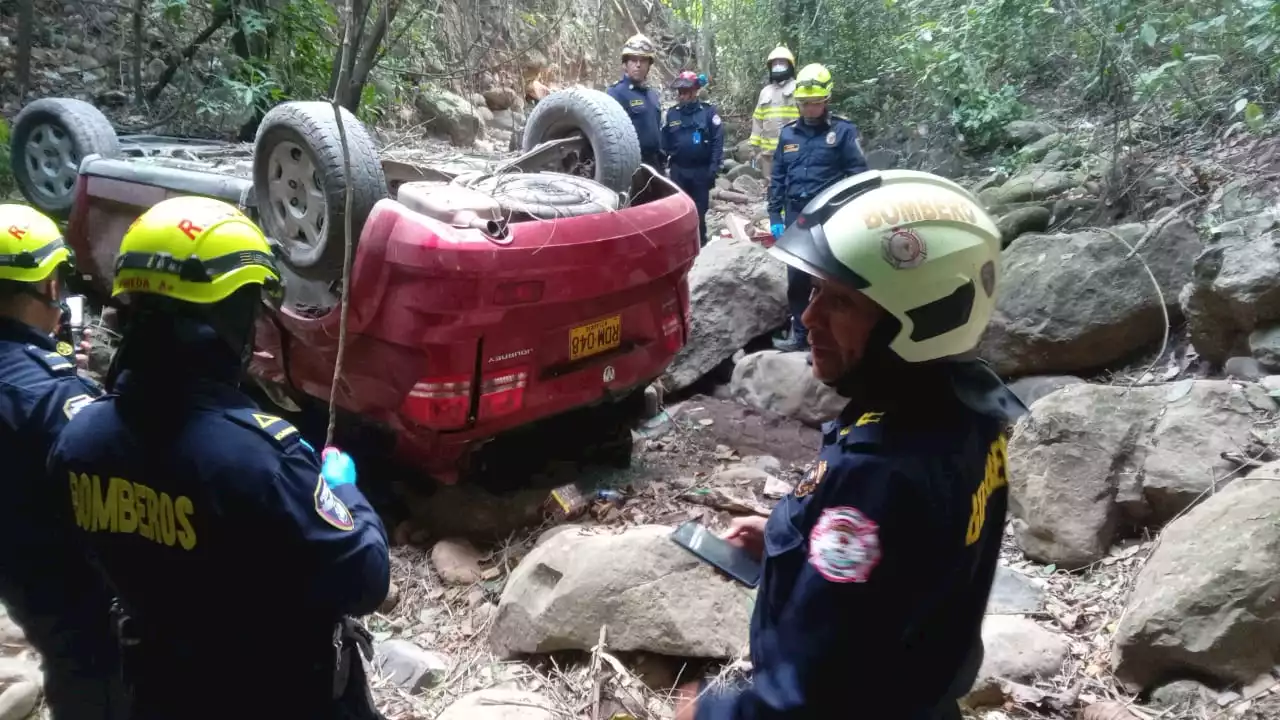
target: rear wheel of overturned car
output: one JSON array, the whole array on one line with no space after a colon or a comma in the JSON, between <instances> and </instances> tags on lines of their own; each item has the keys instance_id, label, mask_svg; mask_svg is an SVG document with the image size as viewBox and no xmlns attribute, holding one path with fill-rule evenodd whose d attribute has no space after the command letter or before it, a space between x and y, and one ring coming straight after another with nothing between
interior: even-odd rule
<instances>
[{"instance_id":1,"label":"rear wheel of overturned car","mask_svg":"<svg viewBox=\"0 0 1280 720\"><path fill-rule=\"evenodd\" d=\"M364 125L344 108L341 113L350 156L350 178L346 176L341 138L332 105L325 102L285 102L268 111L259 128L254 147L253 176L264 231L280 245L285 261L297 274L312 280L333 281L342 277L345 239L345 194L349 185L352 192L352 243L357 242L363 225L374 205L389 193L376 147Z\"/></svg>"},{"instance_id":2,"label":"rear wheel of overturned car","mask_svg":"<svg viewBox=\"0 0 1280 720\"><path fill-rule=\"evenodd\" d=\"M582 87L574 87L552 93L536 105L528 118L523 133L522 148L526 153L543 142L577 136L586 138L590 148L565 156L562 166L554 169L565 173L591 178L617 192L625 192L630 189L633 175L641 163L639 143L633 126L626 112L618 102L604 92Z\"/></svg>"},{"instance_id":3,"label":"rear wheel of overturned car","mask_svg":"<svg viewBox=\"0 0 1280 720\"><path fill-rule=\"evenodd\" d=\"M94 106L84 101L66 98L47 98L34 101L23 108L13 122L10 141L12 171L22 195L33 207L55 218L64 219L70 214L80 162L88 155L97 154L107 157L117 157L120 152L119 140L109 120Z\"/></svg>"}]
</instances>

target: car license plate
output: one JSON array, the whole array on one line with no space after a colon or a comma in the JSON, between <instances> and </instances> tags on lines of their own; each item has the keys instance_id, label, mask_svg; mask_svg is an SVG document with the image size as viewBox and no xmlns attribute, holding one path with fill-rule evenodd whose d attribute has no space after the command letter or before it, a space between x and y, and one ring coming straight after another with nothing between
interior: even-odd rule
<instances>
[{"instance_id":1,"label":"car license plate","mask_svg":"<svg viewBox=\"0 0 1280 720\"><path fill-rule=\"evenodd\" d=\"M621 316L618 315L574 328L570 330L570 361L576 360L594 355L618 347L621 341Z\"/></svg>"}]
</instances>

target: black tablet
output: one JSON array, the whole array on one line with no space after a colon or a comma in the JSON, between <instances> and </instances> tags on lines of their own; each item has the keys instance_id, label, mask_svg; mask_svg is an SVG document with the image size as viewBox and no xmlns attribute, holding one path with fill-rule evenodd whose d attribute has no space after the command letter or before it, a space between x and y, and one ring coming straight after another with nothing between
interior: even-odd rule
<instances>
[{"instance_id":1,"label":"black tablet","mask_svg":"<svg viewBox=\"0 0 1280 720\"><path fill-rule=\"evenodd\" d=\"M744 550L731 544L695 521L690 521L683 524L672 533L671 538L675 543L686 549L704 561L748 587L755 588L760 580L762 565Z\"/></svg>"}]
</instances>

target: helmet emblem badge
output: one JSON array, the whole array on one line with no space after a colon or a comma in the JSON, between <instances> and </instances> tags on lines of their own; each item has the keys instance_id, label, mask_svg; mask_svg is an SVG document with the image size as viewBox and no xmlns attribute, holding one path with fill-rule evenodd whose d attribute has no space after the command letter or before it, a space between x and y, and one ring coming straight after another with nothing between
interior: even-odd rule
<instances>
[{"instance_id":1,"label":"helmet emblem badge","mask_svg":"<svg viewBox=\"0 0 1280 720\"><path fill-rule=\"evenodd\" d=\"M895 227L885 235L882 246L885 260L896 269L907 269L917 267L927 259L927 249L923 240L918 233L911 229Z\"/></svg>"}]
</instances>

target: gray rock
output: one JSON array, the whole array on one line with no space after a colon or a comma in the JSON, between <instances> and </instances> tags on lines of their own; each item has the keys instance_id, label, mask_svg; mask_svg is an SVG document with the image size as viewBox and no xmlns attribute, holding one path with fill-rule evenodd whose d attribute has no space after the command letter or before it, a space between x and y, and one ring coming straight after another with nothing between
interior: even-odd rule
<instances>
[{"instance_id":1,"label":"gray rock","mask_svg":"<svg viewBox=\"0 0 1280 720\"><path fill-rule=\"evenodd\" d=\"M510 110L519 101L519 96L513 88L506 87L488 89L482 94L482 99L489 109L493 111Z\"/></svg>"},{"instance_id":2,"label":"gray rock","mask_svg":"<svg viewBox=\"0 0 1280 720\"><path fill-rule=\"evenodd\" d=\"M1039 162L1052 150L1062 143L1066 137L1060 133L1053 133L1042 138L1022 148L1018 154L1021 158L1034 162Z\"/></svg>"},{"instance_id":3,"label":"gray rock","mask_svg":"<svg viewBox=\"0 0 1280 720\"><path fill-rule=\"evenodd\" d=\"M1184 289L1180 299L1185 314L1192 343L1200 356L1215 363L1223 363L1228 357L1249 355L1248 338L1255 329L1280 323L1280 210L1268 212L1223 224L1212 230L1214 242L1195 259L1193 281Z\"/></svg>"},{"instance_id":4,"label":"gray rock","mask_svg":"<svg viewBox=\"0 0 1280 720\"><path fill-rule=\"evenodd\" d=\"M732 182L737 180L738 178L746 176L758 180L763 180L762 172L748 164L741 164L731 169L727 174L728 179Z\"/></svg>"},{"instance_id":5,"label":"gray rock","mask_svg":"<svg viewBox=\"0 0 1280 720\"><path fill-rule=\"evenodd\" d=\"M986 617L983 622L982 633L984 648L984 659L978 674L979 682L984 678L998 678L1021 682L1055 678L1061 670L1068 654L1069 642L1063 635L1045 629L1033 621L1023 617L994 615Z\"/></svg>"},{"instance_id":6,"label":"gray rock","mask_svg":"<svg viewBox=\"0 0 1280 720\"><path fill-rule=\"evenodd\" d=\"M1018 209L1003 215L997 221L997 227L1001 232L1002 246L1006 248L1018 237L1026 233L1037 232L1042 232L1048 229L1052 215L1048 209L1038 205Z\"/></svg>"},{"instance_id":7,"label":"gray rock","mask_svg":"<svg viewBox=\"0 0 1280 720\"><path fill-rule=\"evenodd\" d=\"M0 720L23 720L32 714L39 703L41 688L37 683L30 681L21 681L7 687L0 695Z\"/></svg>"},{"instance_id":8,"label":"gray rock","mask_svg":"<svg viewBox=\"0 0 1280 720\"><path fill-rule=\"evenodd\" d=\"M1229 683L1248 683L1280 662L1280 549L1280 481L1280 463L1272 463L1223 488L1164 529L1161 540L1139 574L1116 632L1112 661L1117 676L1132 687L1146 688L1170 676L1208 677Z\"/></svg>"},{"instance_id":9,"label":"gray rock","mask_svg":"<svg viewBox=\"0 0 1280 720\"><path fill-rule=\"evenodd\" d=\"M756 146L751 145L748 141L745 140L738 143L733 150L733 158L741 163L749 163L759 150Z\"/></svg>"},{"instance_id":10,"label":"gray rock","mask_svg":"<svg viewBox=\"0 0 1280 720\"><path fill-rule=\"evenodd\" d=\"M1020 173L998 188L985 191L981 194L998 203L1012 203L1051 198L1082 185L1087 178L1083 172L1057 170L1037 166L1033 166Z\"/></svg>"},{"instance_id":11,"label":"gray rock","mask_svg":"<svg viewBox=\"0 0 1280 720\"><path fill-rule=\"evenodd\" d=\"M482 563L484 555L465 539L449 538L438 541L431 550L431 562L440 578L447 584L462 585L470 585L481 581L483 573Z\"/></svg>"},{"instance_id":12,"label":"gray rock","mask_svg":"<svg viewBox=\"0 0 1280 720\"><path fill-rule=\"evenodd\" d=\"M1280 323L1254 330L1250 335L1248 340L1252 355L1262 367L1273 372L1280 369Z\"/></svg>"},{"instance_id":13,"label":"gray rock","mask_svg":"<svg viewBox=\"0 0 1280 720\"><path fill-rule=\"evenodd\" d=\"M473 145L480 131L480 121L475 108L467 99L446 91L437 91L418 93L414 98L414 105L420 119L427 131L440 137L447 138L456 146L469 147Z\"/></svg>"},{"instance_id":14,"label":"gray rock","mask_svg":"<svg viewBox=\"0 0 1280 720\"><path fill-rule=\"evenodd\" d=\"M883 149L875 149L866 153L865 157L868 167L873 170L884 170L891 169L897 166L898 162L898 155L891 150Z\"/></svg>"},{"instance_id":15,"label":"gray rock","mask_svg":"<svg viewBox=\"0 0 1280 720\"><path fill-rule=\"evenodd\" d=\"M971 187L970 190L973 194L977 195L988 189L996 188L1008 181L1008 175L1001 171L995 171Z\"/></svg>"},{"instance_id":16,"label":"gray rock","mask_svg":"<svg viewBox=\"0 0 1280 720\"><path fill-rule=\"evenodd\" d=\"M1164 708L1187 709L1212 700L1218 696L1216 692L1200 683L1192 680L1178 680L1162 686L1151 692L1150 703L1154 706Z\"/></svg>"},{"instance_id":17,"label":"gray rock","mask_svg":"<svg viewBox=\"0 0 1280 720\"><path fill-rule=\"evenodd\" d=\"M731 396L741 402L795 419L815 428L836 417L848 402L827 385L816 379L804 353L786 353L770 350L749 354L735 365L730 385Z\"/></svg>"},{"instance_id":18,"label":"gray rock","mask_svg":"<svg viewBox=\"0 0 1280 720\"><path fill-rule=\"evenodd\" d=\"M1022 573L1011 570L1003 566L998 566L990 594L986 611L988 615L1017 615L1038 613L1042 610L1045 590L1036 585L1032 579Z\"/></svg>"},{"instance_id":19,"label":"gray rock","mask_svg":"<svg viewBox=\"0 0 1280 720\"><path fill-rule=\"evenodd\" d=\"M1041 398L1051 394L1064 387L1085 383L1083 379L1073 376L1027 376L1011 382L1007 385L1028 408Z\"/></svg>"},{"instance_id":20,"label":"gray rock","mask_svg":"<svg viewBox=\"0 0 1280 720\"><path fill-rule=\"evenodd\" d=\"M767 251L757 244L722 238L706 246L697 257L688 278L691 302L691 329L687 344L676 356L663 377L664 388L669 392L675 392L688 387L754 339L785 325L787 318L785 266L768 255Z\"/></svg>"},{"instance_id":21,"label":"gray rock","mask_svg":"<svg viewBox=\"0 0 1280 720\"><path fill-rule=\"evenodd\" d=\"M669 540L671 527L641 526L616 535L596 534L577 528L546 538L524 558L509 577L490 634L490 645L497 656L511 658L520 654L589 649L598 642L601 626L607 626L608 645L614 651L643 651L682 657L732 658L746 647L751 601L748 592Z\"/></svg>"},{"instance_id":22,"label":"gray rock","mask_svg":"<svg viewBox=\"0 0 1280 720\"><path fill-rule=\"evenodd\" d=\"M1259 362L1251 357L1231 357L1223 365L1224 376L1249 381L1258 381L1267 376L1267 373Z\"/></svg>"},{"instance_id":23,"label":"gray rock","mask_svg":"<svg viewBox=\"0 0 1280 720\"><path fill-rule=\"evenodd\" d=\"M1178 383L1132 388L1089 384L1075 385L1041 399L1015 427L1009 446L1011 509L1015 539L1029 559L1076 570L1106 556L1119 527L1152 527L1165 523L1230 478L1236 465L1221 458L1221 453L1248 447L1255 422L1275 418L1276 404L1260 386L1219 380L1183 381Z\"/></svg>"},{"instance_id":24,"label":"gray rock","mask_svg":"<svg viewBox=\"0 0 1280 720\"><path fill-rule=\"evenodd\" d=\"M733 183L726 177L717 177L715 183L716 188L723 190L733 190Z\"/></svg>"},{"instance_id":25,"label":"gray rock","mask_svg":"<svg viewBox=\"0 0 1280 720\"><path fill-rule=\"evenodd\" d=\"M509 688L489 688L465 696L448 707L436 720L558 720L561 716L554 702L538 694Z\"/></svg>"},{"instance_id":26,"label":"gray rock","mask_svg":"<svg viewBox=\"0 0 1280 720\"><path fill-rule=\"evenodd\" d=\"M390 639L378 644L375 654L375 661L382 677L394 685L411 693L418 693L442 682L447 676L449 669L448 663L443 657L420 648L408 640L400 639Z\"/></svg>"},{"instance_id":27,"label":"gray rock","mask_svg":"<svg viewBox=\"0 0 1280 720\"><path fill-rule=\"evenodd\" d=\"M1008 123L1005 128L1005 134L1013 144L1021 146L1031 144L1058 131L1052 124L1042 122L1019 120Z\"/></svg>"},{"instance_id":28,"label":"gray rock","mask_svg":"<svg viewBox=\"0 0 1280 720\"><path fill-rule=\"evenodd\" d=\"M514 132L517 127L517 123L514 113L508 109L506 110L496 110L492 112L492 118L489 124L494 128L510 132Z\"/></svg>"},{"instance_id":29,"label":"gray rock","mask_svg":"<svg viewBox=\"0 0 1280 720\"><path fill-rule=\"evenodd\" d=\"M1125 259L1129 249L1106 233L1095 230L1063 235L1030 234L1019 237L1004 253L1003 283L991 323L980 344L979 353L1005 378L1036 374L1075 373L1102 368L1159 341L1165 324L1159 300L1147 274L1135 258ZM1166 225L1138 251L1160 284L1170 316L1178 318L1177 293L1190 278L1192 265L1201 245L1193 226L1181 220ZM1110 229L1132 245L1142 237L1149 226L1131 223Z\"/></svg>"},{"instance_id":30,"label":"gray rock","mask_svg":"<svg viewBox=\"0 0 1280 720\"><path fill-rule=\"evenodd\" d=\"M748 174L741 174L732 181L732 189L750 196L759 196L764 194L765 188L761 180Z\"/></svg>"}]
</instances>

